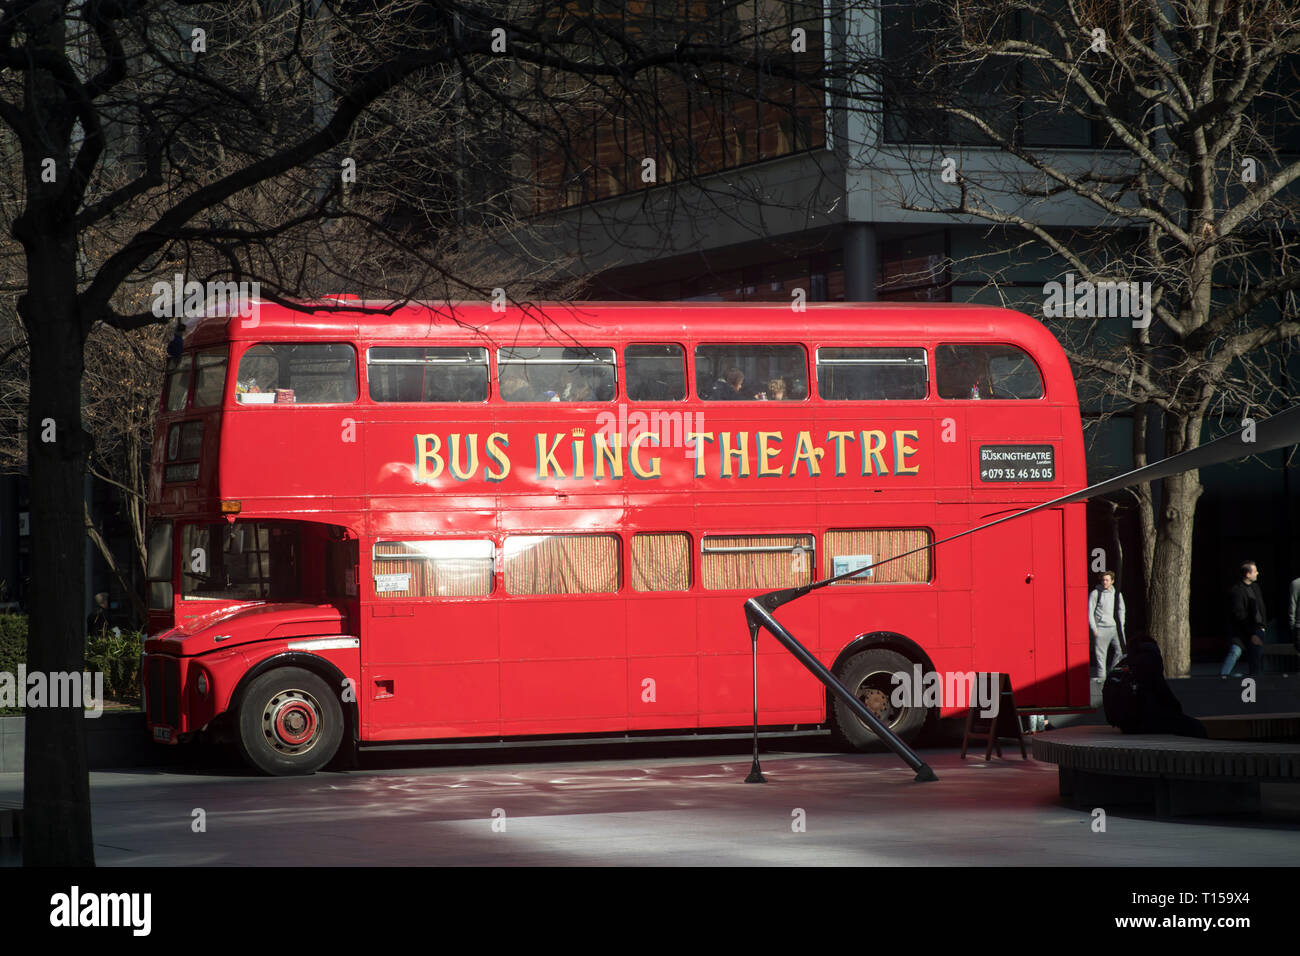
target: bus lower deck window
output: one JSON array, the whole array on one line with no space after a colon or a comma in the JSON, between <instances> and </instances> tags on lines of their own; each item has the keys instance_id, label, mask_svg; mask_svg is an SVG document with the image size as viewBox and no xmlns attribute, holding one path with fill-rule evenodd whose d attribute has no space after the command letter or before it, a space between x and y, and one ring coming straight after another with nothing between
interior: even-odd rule
<instances>
[{"instance_id":1,"label":"bus lower deck window","mask_svg":"<svg viewBox=\"0 0 1300 956\"><path fill-rule=\"evenodd\" d=\"M812 582L815 569L815 548L813 536L808 534L788 534L784 535L758 535L706 536L702 545L701 575L704 588L711 590L741 589L764 590L805 585Z\"/></svg>"},{"instance_id":2,"label":"bus lower deck window","mask_svg":"<svg viewBox=\"0 0 1300 956\"><path fill-rule=\"evenodd\" d=\"M377 598L428 597L467 597L486 596L492 593L495 556L494 543L489 540L434 540L381 541L375 544L372 560L374 588Z\"/></svg>"},{"instance_id":3,"label":"bus lower deck window","mask_svg":"<svg viewBox=\"0 0 1300 956\"><path fill-rule=\"evenodd\" d=\"M631 581L633 590L640 592L669 591L689 591L691 581L690 564L690 538L686 533L670 532L666 533L637 533L631 537Z\"/></svg>"},{"instance_id":4,"label":"bus lower deck window","mask_svg":"<svg viewBox=\"0 0 1300 956\"><path fill-rule=\"evenodd\" d=\"M537 595L617 592L622 585L618 536L606 534L558 534L550 535L509 536L504 541L505 589L511 595Z\"/></svg>"},{"instance_id":5,"label":"bus lower deck window","mask_svg":"<svg viewBox=\"0 0 1300 956\"><path fill-rule=\"evenodd\" d=\"M851 529L827 531L824 536L827 576L839 576L860 567L860 573L839 582L834 586L845 585L908 583L924 583L932 579L931 551L925 550L932 540L932 532L923 528L905 529ZM905 554L896 560L887 560Z\"/></svg>"}]
</instances>

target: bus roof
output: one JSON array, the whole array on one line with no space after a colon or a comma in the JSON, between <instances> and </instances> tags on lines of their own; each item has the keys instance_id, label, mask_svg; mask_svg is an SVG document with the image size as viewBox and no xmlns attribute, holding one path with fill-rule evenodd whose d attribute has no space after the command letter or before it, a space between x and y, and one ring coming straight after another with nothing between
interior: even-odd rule
<instances>
[{"instance_id":1,"label":"bus roof","mask_svg":"<svg viewBox=\"0 0 1300 956\"><path fill-rule=\"evenodd\" d=\"M187 331L186 345L197 346L227 341L311 340L334 339L353 341L448 338L490 344L544 343L569 344L576 340L636 336L742 339L773 332L783 337L855 337L866 331L892 338L951 336L1021 342L1037 352L1059 346L1054 336L1034 318L1002 307L959 303L809 303L805 311L795 312L784 302L737 303L632 301L506 304L504 312L495 312L487 301L396 304L339 300L323 302L312 312L268 302L254 302L251 316L212 315L199 320ZM755 313L768 313L780 322L755 326Z\"/></svg>"}]
</instances>

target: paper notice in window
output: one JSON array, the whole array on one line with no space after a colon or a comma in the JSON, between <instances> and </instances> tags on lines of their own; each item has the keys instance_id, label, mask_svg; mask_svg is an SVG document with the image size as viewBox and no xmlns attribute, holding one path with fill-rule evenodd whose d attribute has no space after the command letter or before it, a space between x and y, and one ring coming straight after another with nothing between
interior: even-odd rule
<instances>
[{"instance_id":1,"label":"paper notice in window","mask_svg":"<svg viewBox=\"0 0 1300 956\"><path fill-rule=\"evenodd\" d=\"M411 575L407 573L394 573L390 574L375 574L375 593L385 593L406 591L410 590L410 581Z\"/></svg>"}]
</instances>

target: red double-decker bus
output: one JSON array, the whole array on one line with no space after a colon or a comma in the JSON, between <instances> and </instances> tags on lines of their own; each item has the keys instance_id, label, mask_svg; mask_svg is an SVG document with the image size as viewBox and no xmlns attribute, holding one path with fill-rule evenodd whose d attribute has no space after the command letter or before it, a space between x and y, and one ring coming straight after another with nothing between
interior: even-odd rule
<instances>
[{"instance_id":1,"label":"red double-decker bus","mask_svg":"<svg viewBox=\"0 0 1300 956\"><path fill-rule=\"evenodd\" d=\"M928 550L924 545L1085 484L1081 423L1071 372L1057 340L1036 321L1005 309L946 305L739 305L587 303L494 311L487 305L406 305L385 316L333 308L299 312L261 302L248 317L209 317L195 323L167 380L154 445L150 514L150 633L143 665L148 725L155 740L174 744L206 729L231 735L252 765L272 774L318 770L343 746L668 732L715 733L746 727L752 718L751 643L741 604L752 594L863 569L782 609L780 619L893 730L907 740L931 717L955 715L959 701L897 703L895 673L1009 672L1022 708L1088 706L1084 505L1046 510ZM859 748L874 736L766 634L759 637L759 722L770 729L829 727Z\"/></svg>"}]
</instances>

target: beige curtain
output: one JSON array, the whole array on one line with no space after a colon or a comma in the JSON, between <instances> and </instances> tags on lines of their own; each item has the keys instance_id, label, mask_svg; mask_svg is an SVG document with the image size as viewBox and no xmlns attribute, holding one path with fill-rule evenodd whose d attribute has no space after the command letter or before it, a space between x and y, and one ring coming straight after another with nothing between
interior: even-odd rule
<instances>
[{"instance_id":1,"label":"beige curtain","mask_svg":"<svg viewBox=\"0 0 1300 956\"><path fill-rule=\"evenodd\" d=\"M420 547L434 542L378 542L376 546L376 555L373 570L375 576L390 574L410 574L409 589L400 591L376 591L378 598L483 596L491 593L493 570L491 559L428 557L420 553ZM410 555L399 559L381 560L380 555Z\"/></svg>"},{"instance_id":2,"label":"beige curtain","mask_svg":"<svg viewBox=\"0 0 1300 956\"><path fill-rule=\"evenodd\" d=\"M926 529L882 529L878 530L850 530L828 531L825 536L826 572L828 576L833 573L834 559L842 555L871 555L874 562L931 544L932 534ZM843 584L880 584L926 582L931 578L931 551L924 551L874 568L871 578L848 578Z\"/></svg>"},{"instance_id":3,"label":"beige curtain","mask_svg":"<svg viewBox=\"0 0 1300 956\"><path fill-rule=\"evenodd\" d=\"M631 574L632 586L635 591L687 591L690 586L690 540L688 535L681 533L646 534L635 534L631 540Z\"/></svg>"},{"instance_id":4,"label":"beige curtain","mask_svg":"<svg viewBox=\"0 0 1300 956\"><path fill-rule=\"evenodd\" d=\"M706 538L702 562L702 578L705 589L773 589L811 584L814 568L813 539L811 535L764 535L760 536L710 536ZM775 550L758 552L710 553L713 548L773 548ZM797 554L793 549L802 545L803 551Z\"/></svg>"},{"instance_id":5,"label":"beige curtain","mask_svg":"<svg viewBox=\"0 0 1300 956\"><path fill-rule=\"evenodd\" d=\"M616 535L554 535L550 536L523 536L507 538L505 544L505 580L507 593L519 595L616 592L621 585L618 539Z\"/></svg>"}]
</instances>

